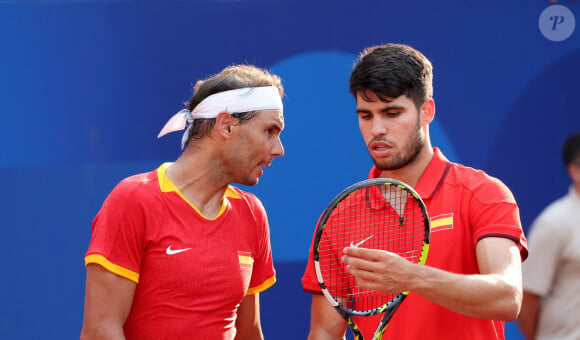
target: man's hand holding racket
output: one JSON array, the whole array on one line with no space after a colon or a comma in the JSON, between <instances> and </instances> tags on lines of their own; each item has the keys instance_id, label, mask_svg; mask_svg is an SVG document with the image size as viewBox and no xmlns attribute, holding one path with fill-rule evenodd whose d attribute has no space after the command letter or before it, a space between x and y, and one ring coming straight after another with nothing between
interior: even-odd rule
<instances>
[{"instance_id":1,"label":"man's hand holding racket","mask_svg":"<svg viewBox=\"0 0 580 340\"><path fill-rule=\"evenodd\" d=\"M417 193L405 183L390 178L377 178L358 182L343 190L327 207L320 218L314 240L313 261L319 285L323 294L351 328L355 339L362 340L363 336L352 317L383 314L373 336L374 340L381 339L390 319L409 293L407 284L412 272L412 266L425 264L429 247L430 225L425 205Z\"/></svg>"},{"instance_id":2,"label":"man's hand holding racket","mask_svg":"<svg viewBox=\"0 0 580 340\"><path fill-rule=\"evenodd\" d=\"M355 277L357 283L360 287L368 290L381 291L387 293L397 293L412 290L412 285L416 282L417 270L419 265L413 263L395 253L383 250L362 248L363 247L344 247L344 255L342 258L342 262L347 265L347 271Z\"/></svg>"}]
</instances>

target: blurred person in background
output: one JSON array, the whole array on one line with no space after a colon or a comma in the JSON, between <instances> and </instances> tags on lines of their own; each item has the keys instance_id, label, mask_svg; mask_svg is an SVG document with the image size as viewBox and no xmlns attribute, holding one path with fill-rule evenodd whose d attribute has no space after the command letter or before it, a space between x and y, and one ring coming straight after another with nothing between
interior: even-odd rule
<instances>
[{"instance_id":1,"label":"blurred person in background","mask_svg":"<svg viewBox=\"0 0 580 340\"><path fill-rule=\"evenodd\" d=\"M526 340L580 340L580 131L571 134L565 141L562 150L563 161L572 183L567 194L547 206L533 222L528 236L530 253L528 260L523 264L523 278L524 296L518 324Z\"/></svg>"}]
</instances>

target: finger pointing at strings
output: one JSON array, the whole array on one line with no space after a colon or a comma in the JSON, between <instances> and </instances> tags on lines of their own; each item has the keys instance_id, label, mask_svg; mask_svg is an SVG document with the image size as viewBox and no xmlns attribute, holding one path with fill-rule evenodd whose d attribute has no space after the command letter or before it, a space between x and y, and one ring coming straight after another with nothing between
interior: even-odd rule
<instances>
[{"instance_id":1,"label":"finger pointing at strings","mask_svg":"<svg viewBox=\"0 0 580 340\"><path fill-rule=\"evenodd\" d=\"M364 279L371 279L367 276L380 271L381 263L381 252L373 249L346 247L344 250L344 255L341 261L347 265L347 269L351 274Z\"/></svg>"},{"instance_id":2,"label":"finger pointing at strings","mask_svg":"<svg viewBox=\"0 0 580 340\"><path fill-rule=\"evenodd\" d=\"M382 250L363 248L354 247L345 247L342 252L346 255L342 258L357 258L363 260L370 261L374 262L381 261L383 251Z\"/></svg>"},{"instance_id":3,"label":"finger pointing at strings","mask_svg":"<svg viewBox=\"0 0 580 340\"><path fill-rule=\"evenodd\" d=\"M358 285L363 288L371 290L377 290L381 288L380 282L381 282L380 267L380 262L378 262L357 257L352 257L348 255L344 255L342 260L347 266L346 268L349 273L354 276L356 280Z\"/></svg>"},{"instance_id":4,"label":"finger pointing at strings","mask_svg":"<svg viewBox=\"0 0 580 340\"><path fill-rule=\"evenodd\" d=\"M409 278L411 268L407 267L412 264L394 253L382 250L348 247L344 249L344 255L341 261L347 265L347 271L355 277L359 285L366 289L379 290L387 292L399 292L404 290L405 280Z\"/></svg>"}]
</instances>

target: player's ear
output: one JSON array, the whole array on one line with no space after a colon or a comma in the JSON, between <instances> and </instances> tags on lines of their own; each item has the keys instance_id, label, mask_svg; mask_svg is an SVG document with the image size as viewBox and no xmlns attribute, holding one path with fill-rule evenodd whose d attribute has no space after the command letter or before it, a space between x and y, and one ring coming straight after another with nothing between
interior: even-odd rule
<instances>
[{"instance_id":1,"label":"player's ear","mask_svg":"<svg viewBox=\"0 0 580 340\"><path fill-rule=\"evenodd\" d=\"M422 105L420 109L421 119L421 125L425 125L430 124L433 120L435 116L435 104L433 99L427 99Z\"/></svg>"},{"instance_id":2,"label":"player's ear","mask_svg":"<svg viewBox=\"0 0 580 340\"><path fill-rule=\"evenodd\" d=\"M225 138L230 138L232 130L232 126L234 125L234 117L233 117L227 112L220 112L216 117L216 121L214 129L218 132L217 133Z\"/></svg>"}]
</instances>

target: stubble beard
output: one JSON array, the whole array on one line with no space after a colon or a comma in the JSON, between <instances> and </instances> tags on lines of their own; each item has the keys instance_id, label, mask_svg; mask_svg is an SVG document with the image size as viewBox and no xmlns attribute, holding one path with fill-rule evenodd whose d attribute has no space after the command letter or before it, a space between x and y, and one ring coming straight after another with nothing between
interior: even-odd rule
<instances>
[{"instance_id":1,"label":"stubble beard","mask_svg":"<svg viewBox=\"0 0 580 340\"><path fill-rule=\"evenodd\" d=\"M253 174L254 169L251 169L238 163L236 167L234 168L233 173L233 178L234 178L233 182L238 183L242 185L248 186L252 186L256 185L259 181L259 177Z\"/></svg>"},{"instance_id":2,"label":"stubble beard","mask_svg":"<svg viewBox=\"0 0 580 340\"><path fill-rule=\"evenodd\" d=\"M410 137L409 141L403 146L402 151L396 155L391 159L381 160L373 159L375 166L379 169L383 171L389 171L398 170L410 164L415 161L422 150L425 144L420 134L420 127L418 126L414 133Z\"/></svg>"},{"instance_id":3,"label":"stubble beard","mask_svg":"<svg viewBox=\"0 0 580 340\"><path fill-rule=\"evenodd\" d=\"M247 186L253 186L259 183L259 177L255 177L250 175L245 175L242 181L239 181L240 184Z\"/></svg>"},{"instance_id":4,"label":"stubble beard","mask_svg":"<svg viewBox=\"0 0 580 340\"><path fill-rule=\"evenodd\" d=\"M231 166L232 171L232 175L234 178L234 182L247 186L253 186L259 183L259 176L255 175L256 168L248 165L248 155L245 155L245 157L238 157L234 159L229 159ZM254 158L249 157L253 160Z\"/></svg>"}]
</instances>

